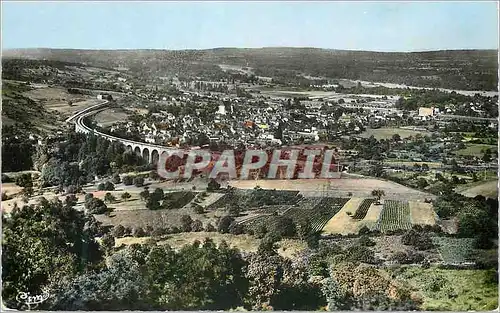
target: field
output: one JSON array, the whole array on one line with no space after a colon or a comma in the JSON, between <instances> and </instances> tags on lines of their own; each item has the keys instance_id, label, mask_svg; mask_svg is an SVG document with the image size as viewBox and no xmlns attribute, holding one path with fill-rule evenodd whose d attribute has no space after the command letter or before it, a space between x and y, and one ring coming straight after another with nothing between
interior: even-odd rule
<instances>
[{"instance_id":1,"label":"field","mask_svg":"<svg viewBox=\"0 0 500 313\"><path fill-rule=\"evenodd\" d=\"M361 220L365 217L367 213L369 208L373 203L376 200L371 198L370 198L368 199L364 199L363 201L356 211L353 217L354 219Z\"/></svg>"},{"instance_id":2,"label":"field","mask_svg":"<svg viewBox=\"0 0 500 313\"><path fill-rule=\"evenodd\" d=\"M322 231L325 234L349 234L356 233L359 229L359 225L358 221L354 220L348 213L353 214L359 206L360 204L364 202L364 198L351 198L342 208L341 210L328 221Z\"/></svg>"},{"instance_id":3,"label":"field","mask_svg":"<svg viewBox=\"0 0 500 313\"><path fill-rule=\"evenodd\" d=\"M432 239L438 250L440 254L443 261L448 264L459 264L469 262L471 257L471 253L473 250L473 239L469 238L460 238L438 237L433 237Z\"/></svg>"},{"instance_id":4,"label":"field","mask_svg":"<svg viewBox=\"0 0 500 313\"><path fill-rule=\"evenodd\" d=\"M412 224L425 225L435 225L438 217L436 215L431 204L423 202L417 202L411 201L409 203L410 213Z\"/></svg>"},{"instance_id":5,"label":"field","mask_svg":"<svg viewBox=\"0 0 500 313\"><path fill-rule=\"evenodd\" d=\"M385 199L383 208L376 228L382 232L392 231L402 229L411 229L410 209L408 201L386 200Z\"/></svg>"},{"instance_id":6,"label":"field","mask_svg":"<svg viewBox=\"0 0 500 313\"><path fill-rule=\"evenodd\" d=\"M256 252L261 241L252 236L244 234L240 235L224 234L213 232L191 232L189 233L185 233L173 234L162 237L156 244L168 244L175 249L179 249L187 244L191 244L196 240L202 242L206 238L210 238L218 245L224 240L231 246L245 252ZM289 239L283 239L277 243L278 249L278 253L284 257L293 259L297 253L305 249L306 247L305 243L299 240ZM133 237L116 238L115 245L117 247L137 243L142 244L148 241L152 237L143 237L139 238Z\"/></svg>"},{"instance_id":7,"label":"field","mask_svg":"<svg viewBox=\"0 0 500 313\"><path fill-rule=\"evenodd\" d=\"M455 153L458 155L464 156L468 155L472 156L481 157L485 154L482 151L489 148L492 152L497 150L497 146L493 145L481 144L466 144L466 148L459 150L458 149Z\"/></svg>"},{"instance_id":8,"label":"field","mask_svg":"<svg viewBox=\"0 0 500 313\"><path fill-rule=\"evenodd\" d=\"M296 224L300 224L303 221L308 221L310 224L313 231L317 232L321 231L331 218L337 214L348 200L344 198L306 198L297 204L296 206L286 210L282 215L291 218ZM246 228L256 229L261 225L268 225L277 222L275 215L261 215L260 217L243 222Z\"/></svg>"},{"instance_id":9,"label":"field","mask_svg":"<svg viewBox=\"0 0 500 313\"><path fill-rule=\"evenodd\" d=\"M266 189L289 190L296 190L306 197L318 197L322 196L337 197L350 197L349 193L356 197L371 197L372 190L377 189L381 189L385 191L385 199L399 199L404 198L410 200L422 200L426 198L432 198L432 195L389 181L381 180L373 178L343 178L329 180L330 187L327 187L328 180L322 179L316 179L276 180L240 180L230 181L228 184L234 187L244 189L251 189L257 186ZM323 191L326 185L327 189Z\"/></svg>"},{"instance_id":10,"label":"field","mask_svg":"<svg viewBox=\"0 0 500 313\"><path fill-rule=\"evenodd\" d=\"M373 135L377 140L384 139L390 139L395 134L399 134L401 138L406 138L412 136L416 136L417 134L424 135L430 135L430 133L428 132L417 131L408 129L398 128L380 128L376 129L368 129L359 135L362 137L367 138L368 138Z\"/></svg>"},{"instance_id":11,"label":"field","mask_svg":"<svg viewBox=\"0 0 500 313\"><path fill-rule=\"evenodd\" d=\"M123 109L119 108L114 108L110 109L107 109L98 113L94 116L95 121L103 127L110 126L110 125L119 121L123 121L127 119L128 115Z\"/></svg>"},{"instance_id":12,"label":"field","mask_svg":"<svg viewBox=\"0 0 500 313\"><path fill-rule=\"evenodd\" d=\"M481 195L485 197L496 198L498 197L498 180L494 180L487 182L478 182L462 186L456 189L456 191L465 196L470 197L474 197L478 195Z\"/></svg>"},{"instance_id":13,"label":"field","mask_svg":"<svg viewBox=\"0 0 500 313\"><path fill-rule=\"evenodd\" d=\"M397 279L407 283L415 292L423 298L423 304L420 310L433 311L489 311L497 309L498 305L498 285L495 281L496 272L489 270L464 270L442 269L432 267L427 269L411 266L405 266L394 270Z\"/></svg>"}]
</instances>

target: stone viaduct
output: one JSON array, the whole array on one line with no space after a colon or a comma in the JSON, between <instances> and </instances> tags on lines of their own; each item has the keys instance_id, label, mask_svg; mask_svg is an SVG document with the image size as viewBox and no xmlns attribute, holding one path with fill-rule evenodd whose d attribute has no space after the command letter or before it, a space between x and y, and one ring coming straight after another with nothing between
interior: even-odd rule
<instances>
[{"instance_id":1,"label":"stone viaduct","mask_svg":"<svg viewBox=\"0 0 500 313\"><path fill-rule=\"evenodd\" d=\"M101 111L106 109L107 101L90 107L79 112L68 118L65 122L70 122L75 119L75 131L82 133L91 133L114 142L120 142L125 145L126 149L130 151L134 151L137 155L141 156L150 163L154 163L158 161L161 154L173 149L158 145L134 141L108 135L91 128L84 124L84 118L96 114Z\"/></svg>"}]
</instances>

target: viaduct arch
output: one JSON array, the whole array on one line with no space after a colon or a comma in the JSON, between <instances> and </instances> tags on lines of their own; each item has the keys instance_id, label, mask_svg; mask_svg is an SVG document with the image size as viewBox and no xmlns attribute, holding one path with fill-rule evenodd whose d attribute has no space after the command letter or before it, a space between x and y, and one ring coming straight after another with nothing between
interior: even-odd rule
<instances>
[{"instance_id":1,"label":"viaduct arch","mask_svg":"<svg viewBox=\"0 0 500 313\"><path fill-rule=\"evenodd\" d=\"M134 141L121 138L103 133L91 128L84 124L84 118L95 114L105 109L108 101L95 105L83 110L68 118L65 122L70 122L75 119L75 131L82 133L92 133L98 136L114 142L119 142L125 145L127 151L132 151L146 160L149 164L153 164L154 162L158 162L160 155L172 149L164 146Z\"/></svg>"}]
</instances>

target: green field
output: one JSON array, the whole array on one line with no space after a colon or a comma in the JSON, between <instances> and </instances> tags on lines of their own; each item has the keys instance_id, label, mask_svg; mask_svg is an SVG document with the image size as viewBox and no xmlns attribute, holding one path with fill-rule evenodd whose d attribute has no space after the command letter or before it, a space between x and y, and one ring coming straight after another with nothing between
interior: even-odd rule
<instances>
[{"instance_id":1,"label":"green field","mask_svg":"<svg viewBox=\"0 0 500 313\"><path fill-rule=\"evenodd\" d=\"M474 310L478 311L493 310L498 307L498 285L495 281L496 274L495 270L462 270L440 269L433 267L426 269L415 267L401 267L394 270L397 278L407 283L423 298L423 303L420 309L434 311L463 311Z\"/></svg>"},{"instance_id":2,"label":"green field","mask_svg":"<svg viewBox=\"0 0 500 313\"><path fill-rule=\"evenodd\" d=\"M428 132L416 131L407 129L397 128L380 128L376 129L368 129L359 135L362 137L368 138L373 135L377 140L383 139L387 139L391 138L395 134L399 134L401 138L406 138L412 136L416 136L417 134L424 135L430 135L430 133Z\"/></svg>"},{"instance_id":3,"label":"green field","mask_svg":"<svg viewBox=\"0 0 500 313\"><path fill-rule=\"evenodd\" d=\"M457 187L456 192L468 197L474 197L478 195L482 195L482 196L496 199L498 196L498 179L485 182L477 182Z\"/></svg>"},{"instance_id":4,"label":"green field","mask_svg":"<svg viewBox=\"0 0 500 313\"><path fill-rule=\"evenodd\" d=\"M497 146L493 145L481 144L466 144L466 148L459 150L456 151L455 154L463 156L469 155L473 156L482 157L485 153L481 151L484 149L490 148L492 152L497 150Z\"/></svg>"}]
</instances>

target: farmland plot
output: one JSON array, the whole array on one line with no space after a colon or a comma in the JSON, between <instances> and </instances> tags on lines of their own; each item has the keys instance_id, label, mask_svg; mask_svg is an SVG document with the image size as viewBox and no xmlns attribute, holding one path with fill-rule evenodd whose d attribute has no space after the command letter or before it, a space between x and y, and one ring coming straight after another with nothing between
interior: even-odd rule
<instances>
[{"instance_id":1,"label":"farmland plot","mask_svg":"<svg viewBox=\"0 0 500 313\"><path fill-rule=\"evenodd\" d=\"M348 200L345 198L306 198L300 202L297 206L281 211L281 216L290 217L295 223L299 223L303 221L309 221L314 232L320 231L333 216L338 213ZM277 211L274 215L271 213L263 215L244 221L243 224L247 227L255 229L261 225L268 226L272 225L277 221L276 217L278 213Z\"/></svg>"},{"instance_id":2,"label":"farmland plot","mask_svg":"<svg viewBox=\"0 0 500 313\"><path fill-rule=\"evenodd\" d=\"M444 262L448 264L460 264L470 262L470 257L473 250L473 246L474 238L461 238L439 237L433 237L432 239L438 250Z\"/></svg>"},{"instance_id":3,"label":"farmland plot","mask_svg":"<svg viewBox=\"0 0 500 313\"><path fill-rule=\"evenodd\" d=\"M313 231L317 232L322 230L323 228L333 216L339 212L349 199L345 198L329 198L321 198L319 201L313 200L318 202L312 209L294 208L287 212L287 213L295 222L299 222L304 220L308 220L311 224Z\"/></svg>"},{"instance_id":4,"label":"farmland plot","mask_svg":"<svg viewBox=\"0 0 500 313\"><path fill-rule=\"evenodd\" d=\"M353 217L353 219L360 220L364 218L365 218L369 208L375 200L376 199L369 198L368 199L364 199L360 206L359 207L356 211Z\"/></svg>"},{"instance_id":5,"label":"farmland plot","mask_svg":"<svg viewBox=\"0 0 500 313\"><path fill-rule=\"evenodd\" d=\"M383 208L379 220L377 224L377 229L383 232L398 230L403 229L411 229L412 226L410 216L410 209L408 201L389 200L385 200Z\"/></svg>"}]
</instances>

